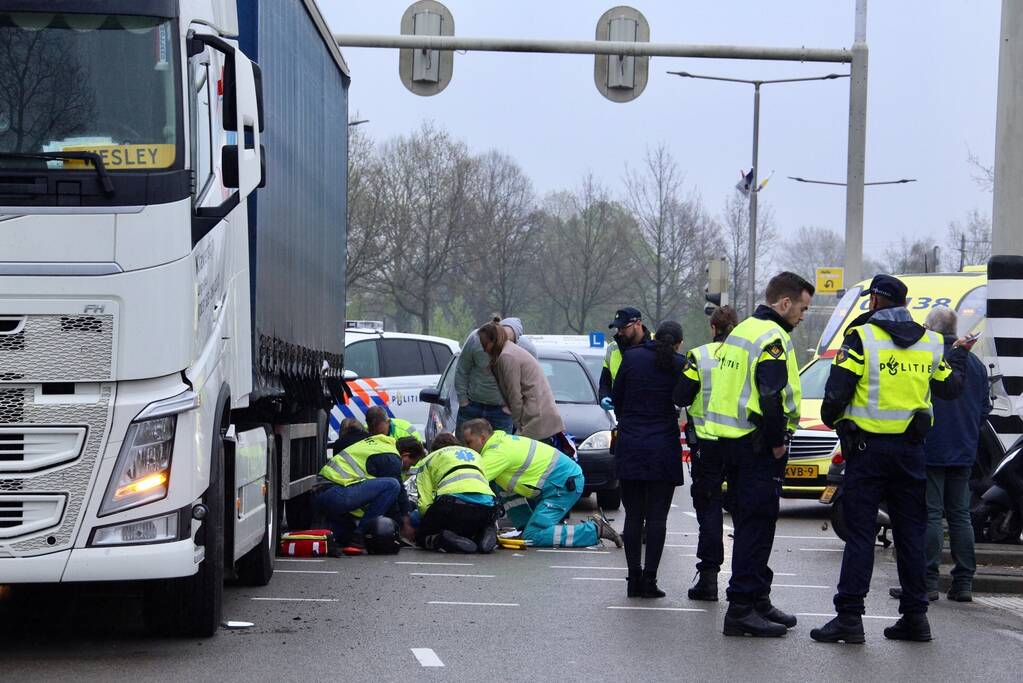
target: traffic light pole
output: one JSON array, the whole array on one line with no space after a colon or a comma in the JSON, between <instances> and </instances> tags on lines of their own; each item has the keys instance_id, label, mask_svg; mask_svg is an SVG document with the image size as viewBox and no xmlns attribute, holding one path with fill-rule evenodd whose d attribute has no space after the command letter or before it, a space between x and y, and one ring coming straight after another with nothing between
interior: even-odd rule
<instances>
[{"instance_id":1,"label":"traffic light pole","mask_svg":"<svg viewBox=\"0 0 1023 683\"><path fill-rule=\"evenodd\" d=\"M752 154L752 183L750 188L749 227L749 245L746 314L752 315L756 301L756 257L757 235L758 159L759 136L760 100L760 81L755 81L754 86L753 131Z\"/></svg>"}]
</instances>

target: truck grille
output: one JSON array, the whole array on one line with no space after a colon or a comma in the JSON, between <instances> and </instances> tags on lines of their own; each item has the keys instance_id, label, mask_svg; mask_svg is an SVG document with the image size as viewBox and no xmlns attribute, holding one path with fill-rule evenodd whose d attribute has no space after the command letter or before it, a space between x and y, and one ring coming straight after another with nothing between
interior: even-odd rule
<instances>
[{"instance_id":1,"label":"truck grille","mask_svg":"<svg viewBox=\"0 0 1023 683\"><path fill-rule=\"evenodd\" d=\"M114 395L114 384L102 384L88 392L43 396L36 387L6 386L0 389L0 512L0 555L34 555L66 549L71 547L107 435Z\"/></svg>"},{"instance_id":2,"label":"truck grille","mask_svg":"<svg viewBox=\"0 0 1023 683\"><path fill-rule=\"evenodd\" d=\"M822 458L831 456L839 440L837 435L831 432L798 431L791 440L789 454L790 459L805 459Z\"/></svg>"},{"instance_id":3,"label":"truck grille","mask_svg":"<svg viewBox=\"0 0 1023 683\"><path fill-rule=\"evenodd\" d=\"M0 328L0 383L29 382L95 382L112 380L114 315L108 314L28 314L23 316L4 316Z\"/></svg>"}]
</instances>

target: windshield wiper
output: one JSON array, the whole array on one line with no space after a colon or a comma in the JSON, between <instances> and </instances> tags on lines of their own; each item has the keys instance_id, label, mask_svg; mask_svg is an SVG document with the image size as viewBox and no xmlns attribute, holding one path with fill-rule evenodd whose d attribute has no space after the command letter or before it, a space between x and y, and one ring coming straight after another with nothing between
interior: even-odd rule
<instances>
[{"instance_id":1,"label":"windshield wiper","mask_svg":"<svg viewBox=\"0 0 1023 683\"><path fill-rule=\"evenodd\" d=\"M58 160L75 160L90 161L96 170L105 196L109 197L113 195L115 191L114 186L100 154L86 151L64 151L60 152L34 152L30 153L14 152L0 152L0 159L17 159Z\"/></svg>"}]
</instances>

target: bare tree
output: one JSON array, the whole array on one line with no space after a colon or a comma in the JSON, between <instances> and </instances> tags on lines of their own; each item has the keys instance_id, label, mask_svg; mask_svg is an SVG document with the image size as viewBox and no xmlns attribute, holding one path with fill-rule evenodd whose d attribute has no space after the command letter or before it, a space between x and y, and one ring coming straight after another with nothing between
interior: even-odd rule
<instances>
[{"instance_id":1,"label":"bare tree","mask_svg":"<svg viewBox=\"0 0 1023 683\"><path fill-rule=\"evenodd\" d=\"M596 312L612 303L627 278L628 250L622 252L636 226L624 207L610 200L608 193L592 176L587 176L578 191L573 195L559 194L548 202L544 231L543 266L540 271L541 286L548 301L570 331L581 334L588 330Z\"/></svg>"},{"instance_id":2,"label":"bare tree","mask_svg":"<svg viewBox=\"0 0 1023 683\"><path fill-rule=\"evenodd\" d=\"M348 216L346 290L351 294L369 289L374 278L387 258L385 236L381 229L385 212L383 184L384 175L372 141L359 127L349 128L348 169Z\"/></svg>"},{"instance_id":3,"label":"bare tree","mask_svg":"<svg viewBox=\"0 0 1023 683\"><path fill-rule=\"evenodd\" d=\"M749 239L749 202L747 197L736 190L727 196L722 218L725 245L728 252L731 282L730 300L736 308L750 315L753 311L745 311L745 306L750 258ZM758 206L756 270L758 274L756 286L757 292L754 298L759 299L761 284L766 282L772 274L766 266L770 264L777 240L777 231L775 227L772 208L764 202Z\"/></svg>"},{"instance_id":4,"label":"bare tree","mask_svg":"<svg viewBox=\"0 0 1023 683\"><path fill-rule=\"evenodd\" d=\"M926 240L909 241L904 236L899 243L886 249L882 259L882 263L885 272L896 274L909 274L934 272L938 270L936 259L940 251L937 246Z\"/></svg>"},{"instance_id":5,"label":"bare tree","mask_svg":"<svg viewBox=\"0 0 1023 683\"><path fill-rule=\"evenodd\" d=\"M985 264L991 256L991 222L990 217L974 209L968 213L963 221L951 221L948 227L946 239L946 267L953 271L961 271L964 266Z\"/></svg>"},{"instance_id":6,"label":"bare tree","mask_svg":"<svg viewBox=\"0 0 1023 683\"><path fill-rule=\"evenodd\" d=\"M492 150L478 158L471 190L469 224L466 249L461 260L464 281L475 285L464 288L463 293L476 318L482 320L493 313L508 315L520 313L534 287L541 240L542 217L534 208L532 184L519 165L507 155Z\"/></svg>"},{"instance_id":7,"label":"bare tree","mask_svg":"<svg viewBox=\"0 0 1023 683\"><path fill-rule=\"evenodd\" d=\"M464 145L451 139L449 134L430 123L425 123L418 131L407 137L400 137L386 144L381 155L383 178L380 186L384 196L382 232L386 240L388 258L380 269L377 280L393 298L399 309L417 320L423 333L429 333L433 313L460 256L468 223L468 193L475 166Z\"/></svg>"},{"instance_id":8,"label":"bare tree","mask_svg":"<svg viewBox=\"0 0 1023 683\"><path fill-rule=\"evenodd\" d=\"M979 156L972 152L968 152L967 160L973 171L972 178L979 186L992 193L994 187L995 175L993 165L987 165L982 162Z\"/></svg>"},{"instance_id":9,"label":"bare tree","mask_svg":"<svg viewBox=\"0 0 1023 683\"><path fill-rule=\"evenodd\" d=\"M716 226L706 212L698 195L682 196L683 177L666 146L662 144L653 150L648 150L639 171L627 169L625 174L626 204L638 226L639 239L632 240L637 295L654 322L678 318L694 300L708 255L721 251L723 245L715 233Z\"/></svg>"},{"instance_id":10,"label":"bare tree","mask_svg":"<svg viewBox=\"0 0 1023 683\"><path fill-rule=\"evenodd\" d=\"M0 132L0 147L6 151L39 151L45 142L75 133L91 117L95 107L94 97L87 85L87 75L68 39L54 31L28 31L0 26L0 117L7 121L6 132Z\"/></svg>"}]
</instances>

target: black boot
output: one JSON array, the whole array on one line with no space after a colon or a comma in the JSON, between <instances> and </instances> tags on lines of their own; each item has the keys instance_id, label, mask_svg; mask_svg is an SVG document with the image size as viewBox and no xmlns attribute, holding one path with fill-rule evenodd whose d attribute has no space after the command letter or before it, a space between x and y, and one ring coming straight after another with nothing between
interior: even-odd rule
<instances>
[{"instance_id":1,"label":"black boot","mask_svg":"<svg viewBox=\"0 0 1023 683\"><path fill-rule=\"evenodd\" d=\"M627 597L634 598L641 597L642 578L631 575L627 576Z\"/></svg>"},{"instance_id":2,"label":"black boot","mask_svg":"<svg viewBox=\"0 0 1023 683\"><path fill-rule=\"evenodd\" d=\"M666 593L658 588L656 573L653 573L644 571L641 582L640 589L640 597L647 598L662 598L666 596Z\"/></svg>"},{"instance_id":3,"label":"black boot","mask_svg":"<svg viewBox=\"0 0 1023 683\"><path fill-rule=\"evenodd\" d=\"M925 613L914 613L912 614L905 614L892 626L884 629L884 637L893 640L903 640L919 642L927 642L933 640L927 617Z\"/></svg>"},{"instance_id":4,"label":"black boot","mask_svg":"<svg viewBox=\"0 0 1023 683\"><path fill-rule=\"evenodd\" d=\"M440 548L449 553L453 553L468 554L477 553L479 549L476 543L472 540L459 535L449 530L445 529L439 535L439 539L438 544Z\"/></svg>"},{"instance_id":5,"label":"black boot","mask_svg":"<svg viewBox=\"0 0 1023 683\"><path fill-rule=\"evenodd\" d=\"M742 636L749 635L755 637L782 637L787 633L787 629L782 625L770 622L756 612L752 604L745 604L731 603L725 615L723 633L727 636Z\"/></svg>"},{"instance_id":6,"label":"black boot","mask_svg":"<svg viewBox=\"0 0 1023 683\"><path fill-rule=\"evenodd\" d=\"M718 572L710 570L701 570L698 573L696 582L688 590L688 596L690 600L707 601L718 601Z\"/></svg>"},{"instance_id":7,"label":"black boot","mask_svg":"<svg viewBox=\"0 0 1023 683\"><path fill-rule=\"evenodd\" d=\"M758 599L755 603L755 611L767 620L784 626L787 628L792 628L797 624L797 620L795 616L784 612L772 605L770 599L766 597Z\"/></svg>"},{"instance_id":8,"label":"black boot","mask_svg":"<svg viewBox=\"0 0 1023 683\"><path fill-rule=\"evenodd\" d=\"M489 554L493 552L497 546L497 531L495 526L492 524L487 527L484 530L480 535L477 543L480 553L485 554Z\"/></svg>"},{"instance_id":9,"label":"black boot","mask_svg":"<svg viewBox=\"0 0 1023 683\"><path fill-rule=\"evenodd\" d=\"M865 642L865 638L861 616L857 614L840 614L820 628L811 629L810 635L812 639L819 642L832 643L843 642L853 644L861 644Z\"/></svg>"}]
</instances>

